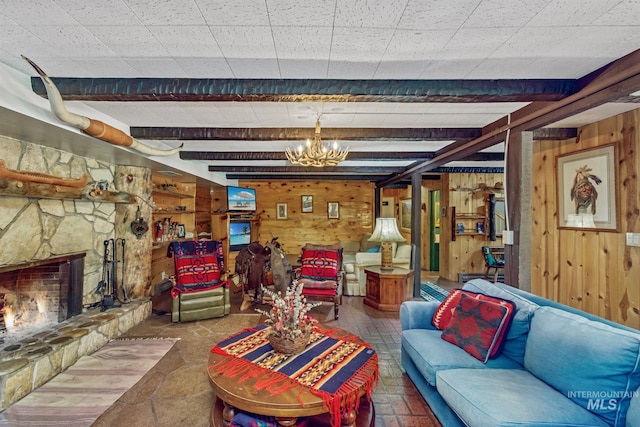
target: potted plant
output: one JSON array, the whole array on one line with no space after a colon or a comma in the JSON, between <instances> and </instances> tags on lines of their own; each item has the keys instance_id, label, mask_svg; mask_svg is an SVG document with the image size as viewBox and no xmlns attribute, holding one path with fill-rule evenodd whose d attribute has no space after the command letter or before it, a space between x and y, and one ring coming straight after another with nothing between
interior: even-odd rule
<instances>
[{"instance_id":1,"label":"potted plant","mask_svg":"<svg viewBox=\"0 0 640 427\"><path fill-rule=\"evenodd\" d=\"M271 325L270 342L275 351L288 354L295 354L303 351L309 342L311 332L316 320L307 313L321 303L308 303L302 293L303 287L302 283L294 280L287 290L284 296L263 287L263 293L268 297L266 301L272 307L269 312L257 308L256 311L266 316L265 324Z\"/></svg>"}]
</instances>

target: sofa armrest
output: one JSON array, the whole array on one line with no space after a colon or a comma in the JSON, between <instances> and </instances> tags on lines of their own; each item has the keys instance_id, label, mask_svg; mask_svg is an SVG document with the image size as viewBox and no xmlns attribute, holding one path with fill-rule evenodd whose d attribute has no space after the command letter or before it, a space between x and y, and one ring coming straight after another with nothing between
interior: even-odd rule
<instances>
[{"instance_id":1,"label":"sofa armrest","mask_svg":"<svg viewBox=\"0 0 640 427\"><path fill-rule=\"evenodd\" d=\"M431 321L436 310L440 303L437 301L406 301L401 304L400 315L399 313L402 330L415 329L437 329L432 325Z\"/></svg>"},{"instance_id":2,"label":"sofa armrest","mask_svg":"<svg viewBox=\"0 0 640 427\"><path fill-rule=\"evenodd\" d=\"M366 266L377 265L381 264L381 253L377 252L367 253L369 252L359 252L355 254L355 262L356 266Z\"/></svg>"},{"instance_id":3,"label":"sofa armrest","mask_svg":"<svg viewBox=\"0 0 640 427\"><path fill-rule=\"evenodd\" d=\"M625 427L631 427L640 425L640 387L635 392L633 392L633 396L630 401L630 405L627 412L626 417L626 422Z\"/></svg>"}]
</instances>

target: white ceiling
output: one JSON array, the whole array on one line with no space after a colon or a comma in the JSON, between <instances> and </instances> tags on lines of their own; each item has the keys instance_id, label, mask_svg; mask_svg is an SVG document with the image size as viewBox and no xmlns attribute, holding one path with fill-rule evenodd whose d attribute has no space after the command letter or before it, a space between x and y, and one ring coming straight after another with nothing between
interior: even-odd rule
<instances>
[{"instance_id":1,"label":"white ceiling","mask_svg":"<svg viewBox=\"0 0 640 427\"><path fill-rule=\"evenodd\" d=\"M640 0L191 0L0 0L0 62L33 77L36 73L19 55L26 55L53 77L300 79L576 79L640 48ZM129 126L158 126L256 128L313 127L316 115L321 113L322 127L393 128L480 128L526 105L522 102L490 103L303 102L90 102L83 104ZM185 141L185 150L234 151L279 151L298 142L230 142ZM447 144L423 142L348 142L352 151L433 151ZM638 107L631 103L614 103L566 119L551 126L576 127ZM275 165L287 162L265 161L251 164ZM71 101L67 105L73 111L81 101Z\"/></svg>"}]
</instances>

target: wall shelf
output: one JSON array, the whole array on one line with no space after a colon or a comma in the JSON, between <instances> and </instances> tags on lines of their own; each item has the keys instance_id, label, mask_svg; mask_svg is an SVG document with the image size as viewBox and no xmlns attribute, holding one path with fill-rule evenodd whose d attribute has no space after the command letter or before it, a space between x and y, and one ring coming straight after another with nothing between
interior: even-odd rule
<instances>
[{"instance_id":1,"label":"wall shelf","mask_svg":"<svg viewBox=\"0 0 640 427\"><path fill-rule=\"evenodd\" d=\"M67 187L51 184L18 181L9 179L0 179L0 196L5 197L22 197L42 199L74 200L106 203L127 204L131 204L136 202L135 196L126 192L105 190L97 191L87 191L87 186L80 188Z\"/></svg>"},{"instance_id":2,"label":"wall shelf","mask_svg":"<svg viewBox=\"0 0 640 427\"><path fill-rule=\"evenodd\" d=\"M486 238L487 222L486 215L481 212L463 212L457 213L455 207L452 207L451 220L451 240L455 242L457 237L465 237L482 236ZM479 226L481 227L481 231L479 231Z\"/></svg>"}]
</instances>

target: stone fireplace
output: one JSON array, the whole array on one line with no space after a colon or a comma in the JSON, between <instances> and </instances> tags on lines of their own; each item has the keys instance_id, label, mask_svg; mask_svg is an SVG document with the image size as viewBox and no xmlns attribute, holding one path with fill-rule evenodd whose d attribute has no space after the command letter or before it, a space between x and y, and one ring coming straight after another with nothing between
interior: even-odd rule
<instances>
[{"instance_id":1,"label":"stone fireplace","mask_svg":"<svg viewBox=\"0 0 640 427\"><path fill-rule=\"evenodd\" d=\"M45 330L82 312L83 281L85 252L83 252L0 268L0 345L8 345L19 341L25 336Z\"/></svg>"}]
</instances>

